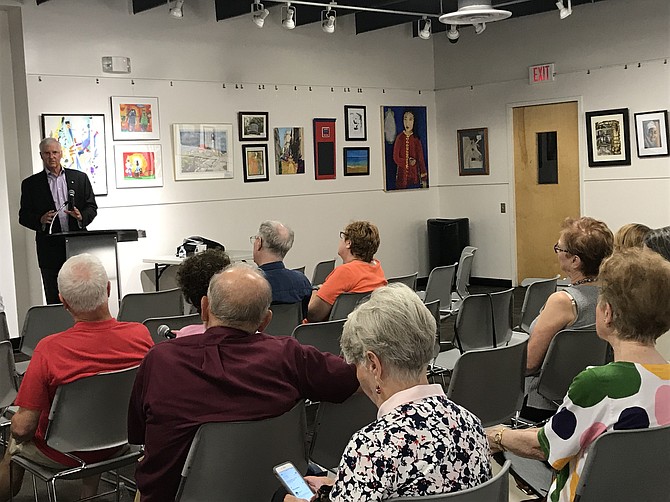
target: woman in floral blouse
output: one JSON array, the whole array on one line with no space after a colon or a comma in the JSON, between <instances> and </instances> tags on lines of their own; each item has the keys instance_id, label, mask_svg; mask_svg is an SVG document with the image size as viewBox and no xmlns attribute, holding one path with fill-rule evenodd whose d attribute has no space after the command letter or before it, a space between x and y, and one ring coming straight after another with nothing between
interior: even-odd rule
<instances>
[{"instance_id":1,"label":"woman in floral blouse","mask_svg":"<svg viewBox=\"0 0 670 502\"><path fill-rule=\"evenodd\" d=\"M344 327L341 343L343 353L348 362L355 364L361 388L379 409L377 420L355 433L346 448L340 463L336 479L308 477L308 483L316 490L322 485L332 485L330 500L335 502L380 501L403 496L419 496L452 492L476 486L490 479L489 449L479 419L463 408L448 400L440 385L429 385L426 375L427 366L433 355L436 329L435 319L412 290L400 283L374 290L370 299L351 314ZM297 498L287 495L284 502L297 502Z\"/></svg>"}]
</instances>

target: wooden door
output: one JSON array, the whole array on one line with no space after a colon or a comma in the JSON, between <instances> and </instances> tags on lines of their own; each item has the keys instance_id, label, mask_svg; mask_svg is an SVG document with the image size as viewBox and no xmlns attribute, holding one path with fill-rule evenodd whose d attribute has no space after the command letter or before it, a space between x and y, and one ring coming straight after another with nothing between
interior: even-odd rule
<instances>
[{"instance_id":1,"label":"wooden door","mask_svg":"<svg viewBox=\"0 0 670 502\"><path fill-rule=\"evenodd\" d=\"M531 277L553 277L560 272L553 248L558 238L562 221L567 217L580 217L579 153L578 134L578 106L576 102L513 108L516 233L518 282ZM556 135L557 182L539 184L538 157L538 133L554 131Z\"/></svg>"}]
</instances>

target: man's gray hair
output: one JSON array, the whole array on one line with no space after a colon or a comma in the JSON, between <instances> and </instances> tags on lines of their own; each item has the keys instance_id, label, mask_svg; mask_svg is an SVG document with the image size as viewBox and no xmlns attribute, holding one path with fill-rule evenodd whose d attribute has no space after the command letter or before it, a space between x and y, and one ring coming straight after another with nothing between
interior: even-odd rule
<instances>
[{"instance_id":1,"label":"man's gray hair","mask_svg":"<svg viewBox=\"0 0 670 502\"><path fill-rule=\"evenodd\" d=\"M42 152L44 147L48 144L51 143L55 143L59 145L60 147L60 142L55 138L51 137L47 137L43 139L42 139L39 144L39 151Z\"/></svg>"},{"instance_id":2,"label":"man's gray hair","mask_svg":"<svg viewBox=\"0 0 670 502\"><path fill-rule=\"evenodd\" d=\"M283 259L291 248L294 241L294 232L287 226L278 221L267 220L261 223L258 234L262 241L262 245L266 246L271 252L278 255Z\"/></svg>"},{"instance_id":3,"label":"man's gray hair","mask_svg":"<svg viewBox=\"0 0 670 502\"><path fill-rule=\"evenodd\" d=\"M426 366L433 357L436 335L436 320L419 298L417 294L404 284L396 283L385 287L379 288L372 292L370 299L351 313L345 323L341 340L341 347L344 356L348 363L360 364L365 361L367 351L373 352L389 370L391 376L404 381L419 378L426 370Z\"/></svg>"},{"instance_id":4,"label":"man's gray hair","mask_svg":"<svg viewBox=\"0 0 670 502\"><path fill-rule=\"evenodd\" d=\"M224 326L240 329L249 332L254 332L265 318L272 300L272 293L271 288L262 271L255 266L242 262L229 265L222 271L214 275L210 281L207 296L211 313ZM233 278L226 280L227 276L234 274Z\"/></svg>"},{"instance_id":5,"label":"man's gray hair","mask_svg":"<svg viewBox=\"0 0 670 502\"><path fill-rule=\"evenodd\" d=\"M93 311L108 301L107 285L109 281L108 276L104 267L98 258L90 254L85 253L71 257L66 261L59 272L57 280L59 291L65 301L74 313L84 313Z\"/></svg>"}]
</instances>

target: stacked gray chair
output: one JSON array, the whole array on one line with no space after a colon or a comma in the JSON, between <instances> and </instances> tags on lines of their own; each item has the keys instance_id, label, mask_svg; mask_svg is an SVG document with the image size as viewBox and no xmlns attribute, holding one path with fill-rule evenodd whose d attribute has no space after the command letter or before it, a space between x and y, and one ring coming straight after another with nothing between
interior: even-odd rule
<instances>
[{"instance_id":1,"label":"stacked gray chair","mask_svg":"<svg viewBox=\"0 0 670 502\"><path fill-rule=\"evenodd\" d=\"M456 264L451 265L436 267L430 272L427 283L425 292L417 292L425 304L436 300L440 300L441 306L441 313L446 317L451 315L451 301Z\"/></svg>"},{"instance_id":2,"label":"stacked gray chair","mask_svg":"<svg viewBox=\"0 0 670 502\"><path fill-rule=\"evenodd\" d=\"M478 249L478 248L470 246L466 246L463 250L460 257L456 274L455 290L452 294L452 310L457 311L461 301L470 294L468 289L474 257Z\"/></svg>"}]
</instances>

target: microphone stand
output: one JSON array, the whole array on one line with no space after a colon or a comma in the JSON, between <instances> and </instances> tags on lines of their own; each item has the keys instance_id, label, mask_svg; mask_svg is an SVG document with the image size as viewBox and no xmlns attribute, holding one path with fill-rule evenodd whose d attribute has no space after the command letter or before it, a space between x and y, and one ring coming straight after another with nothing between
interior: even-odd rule
<instances>
[{"instance_id":1,"label":"microphone stand","mask_svg":"<svg viewBox=\"0 0 670 502\"><path fill-rule=\"evenodd\" d=\"M58 213L67 205L68 201L65 201L56 211L56 213L50 224L48 234L50 235L52 234L52 230L55 220L58 216Z\"/></svg>"}]
</instances>

